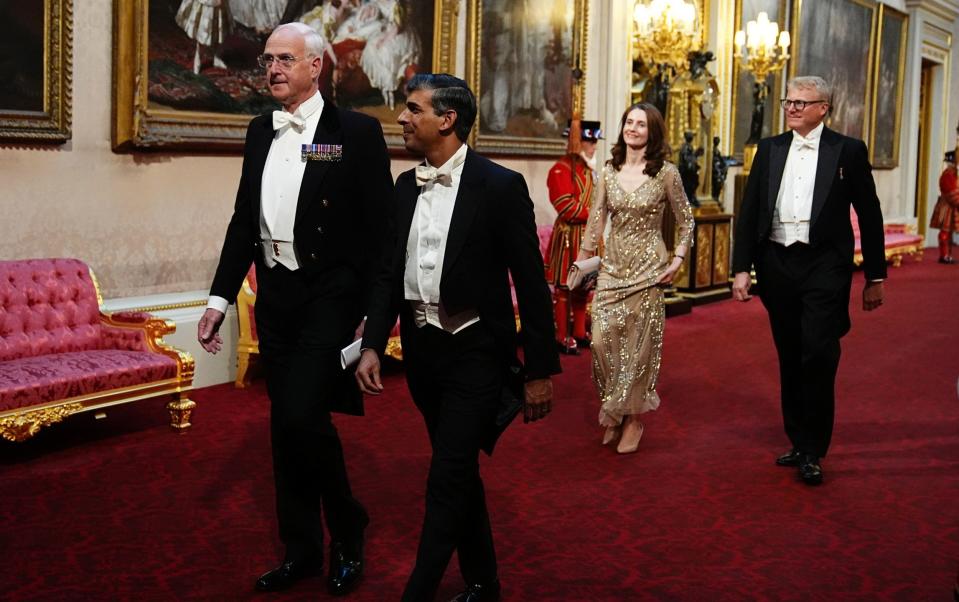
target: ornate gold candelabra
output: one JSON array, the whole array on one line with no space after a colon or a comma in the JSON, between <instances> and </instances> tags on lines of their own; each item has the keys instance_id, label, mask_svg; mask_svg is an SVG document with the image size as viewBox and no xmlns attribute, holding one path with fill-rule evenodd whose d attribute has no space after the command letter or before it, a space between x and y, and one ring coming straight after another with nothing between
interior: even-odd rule
<instances>
[{"instance_id":1,"label":"ornate gold candelabra","mask_svg":"<svg viewBox=\"0 0 959 602\"><path fill-rule=\"evenodd\" d=\"M635 5L633 14L634 26L633 60L641 59L647 65L651 75L660 77L666 84L675 73L685 71L689 53L698 49L697 30L697 16L695 6L683 0L638 0Z\"/></svg>"},{"instance_id":2,"label":"ornate gold candelabra","mask_svg":"<svg viewBox=\"0 0 959 602\"><path fill-rule=\"evenodd\" d=\"M760 12L755 21L749 21L745 30L736 31L734 42L736 50L734 56L737 64L745 71L751 73L754 79L754 104L753 119L744 151L744 173L748 174L762 130L765 102L769 92L767 76L782 69L790 56L788 52L791 41L788 31L779 31L778 22L768 20L767 12Z\"/></svg>"}]
</instances>

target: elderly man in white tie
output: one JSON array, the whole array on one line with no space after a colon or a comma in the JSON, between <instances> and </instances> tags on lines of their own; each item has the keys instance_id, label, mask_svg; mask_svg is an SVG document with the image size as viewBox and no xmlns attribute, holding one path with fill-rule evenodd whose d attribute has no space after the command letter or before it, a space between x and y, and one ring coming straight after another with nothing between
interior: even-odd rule
<instances>
[{"instance_id":1,"label":"elderly man in white tie","mask_svg":"<svg viewBox=\"0 0 959 602\"><path fill-rule=\"evenodd\" d=\"M861 234L864 276L863 307L868 312L882 305L886 273L883 221L865 143L825 128L823 121L830 111L831 88L821 77L805 76L791 79L782 103L789 132L760 141L737 220L733 265L733 297L740 301L750 300L750 269L755 268L759 296L767 310L779 359L783 422L792 449L775 459L777 465L798 468L798 477L809 486L823 482L822 460L829 446L833 429L835 379L840 356L840 339L850 328L848 308L853 266L854 239L850 219L850 204L857 213Z\"/></svg>"},{"instance_id":2,"label":"elderly man in white tie","mask_svg":"<svg viewBox=\"0 0 959 602\"><path fill-rule=\"evenodd\" d=\"M255 265L258 282L256 322L271 408L271 431L279 536L286 549L283 563L258 578L255 589L275 592L320 571L324 554L322 513L330 536L328 590L336 595L350 591L362 576L364 531L370 518L351 492L341 444L329 412L363 413L362 397L351 372L341 369L338 352L356 337L377 279L390 276L392 182L386 146L379 123L373 118L337 108L317 91L325 41L315 30L299 22L279 26L268 39L260 59L271 93L283 109L252 119L247 132L242 169L235 204L212 285L208 307L198 326L198 338L205 349L214 354L223 347L218 330L228 306L237 294L251 263Z\"/></svg>"}]
</instances>

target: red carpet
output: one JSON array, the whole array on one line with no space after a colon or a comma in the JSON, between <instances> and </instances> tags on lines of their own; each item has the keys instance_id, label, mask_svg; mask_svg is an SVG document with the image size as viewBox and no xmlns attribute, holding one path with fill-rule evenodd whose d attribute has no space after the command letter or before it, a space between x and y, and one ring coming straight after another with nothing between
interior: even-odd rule
<instances>
[{"instance_id":1,"label":"red carpet","mask_svg":"<svg viewBox=\"0 0 959 602\"><path fill-rule=\"evenodd\" d=\"M844 341L837 396L837 424L824 487L810 488L799 483L794 471L773 466L773 457L789 446L780 425L775 357L764 312L758 300L742 305L729 301L696 308L692 314L668 320L660 390L663 406L649 418L639 454L620 457L601 445L587 356L563 358L565 373L556 380L556 411L544 424L513 426L484 470L506 600L948 600L959 563L959 408L956 389L959 327L959 268L938 265L929 253L924 261L890 270L886 305L870 315L855 309L852 332ZM322 579L306 581L287 594L256 595L251 584L281 553L275 536L265 393L261 382L245 393L224 385L196 392L195 427L185 435L170 433L160 401L117 409L101 422L84 415L47 431L24 445L0 445L1 600L309 600L326 597ZM355 490L371 513L365 582L348 600L397 600L410 568L421 519L428 454L424 429L409 399L400 371L388 378L388 395L369 401L367 418L339 418ZM454 560L438 599L448 600L461 586ZM861 274L857 274L853 305L861 291Z\"/></svg>"}]
</instances>

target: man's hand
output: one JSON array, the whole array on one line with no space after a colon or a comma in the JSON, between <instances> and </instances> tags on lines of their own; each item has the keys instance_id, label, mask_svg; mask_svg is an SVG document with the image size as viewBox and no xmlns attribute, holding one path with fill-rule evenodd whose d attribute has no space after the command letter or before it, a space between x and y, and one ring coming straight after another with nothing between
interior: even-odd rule
<instances>
[{"instance_id":1,"label":"man's hand","mask_svg":"<svg viewBox=\"0 0 959 602\"><path fill-rule=\"evenodd\" d=\"M867 282L863 291L863 309L866 311L871 311L877 308L883 304L884 296L884 289L882 280L877 282Z\"/></svg>"},{"instance_id":2,"label":"man's hand","mask_svg":"<svg viewBox=\"0 0 959 602\"><path fill-rule=\"evenodd\" d=\"M214 354L221 350L223 343L222 339L218 331L225 317L224 313L212 308L207 308L201 318L198 324L198 340L202 347L209 353Z\"/></svg>"},{"instance_id":3,"label":"man's hand","mask_svg":"<svg viewBox=\"0 0 959 602\"><path fill-rule=\"evenodd\" d=\"M544 417L551 412L552 397L553 396L551 379L547 378L531 380L525 383L524 423L534 422Z\"/></svg>"},{"instance_id":4,"label":"man's hand","mask_svg":"<svg viewBox=\"0 0 959 602\"><path fill-rule=\"evenodd\" d=\"M377 352L371 349L363 350L355 373L355 377L362 392L371 395L377 395L381 393L384 388L381 381L380 374L380 362Z\"/></svg>"},{"instance_id":5,"label":"man's hand","mask_svg":"<svg viewBox=\"0 0 959 602\"><path fill-rule=\"evenodd\" d=\"M732 295L735 300L745 302L751 299L752 297L748 292L751 285L751 277L749 272L740 272L735 274L732 289Z\"/></svg>"}]
</instances>

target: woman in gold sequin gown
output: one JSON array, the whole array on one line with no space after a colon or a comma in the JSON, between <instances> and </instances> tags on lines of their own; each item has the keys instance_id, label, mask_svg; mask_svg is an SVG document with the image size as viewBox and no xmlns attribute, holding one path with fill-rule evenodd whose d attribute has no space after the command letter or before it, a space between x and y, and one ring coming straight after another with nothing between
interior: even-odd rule
<instances>
[{"instance_id":1,"label":"woman in gold sequin gown","mask_svg":"<svg viewBox=\"0 0 959 602\"><path fill-rule=\"evenodd\" d=\"M659 407L660 400L655 389L660 366L665 309L662 285L669 284L680 267L689 247L693 229L693 216L676 166L665 161L670 154L664 120L654 105L639 103L628 108L622 117L619 138L601 175L583 239L579 259L586 259L596 254L608 219L610 224L592 308L592 339L593 377L601 403L598 422L607 429L603 442L609 444L619 436L618 453L636 452L643 430L639 415ZM674 213L679 229L677 243L671 257L661 236L662 219L668 205Z\"/></svg>"}]
</instances>

